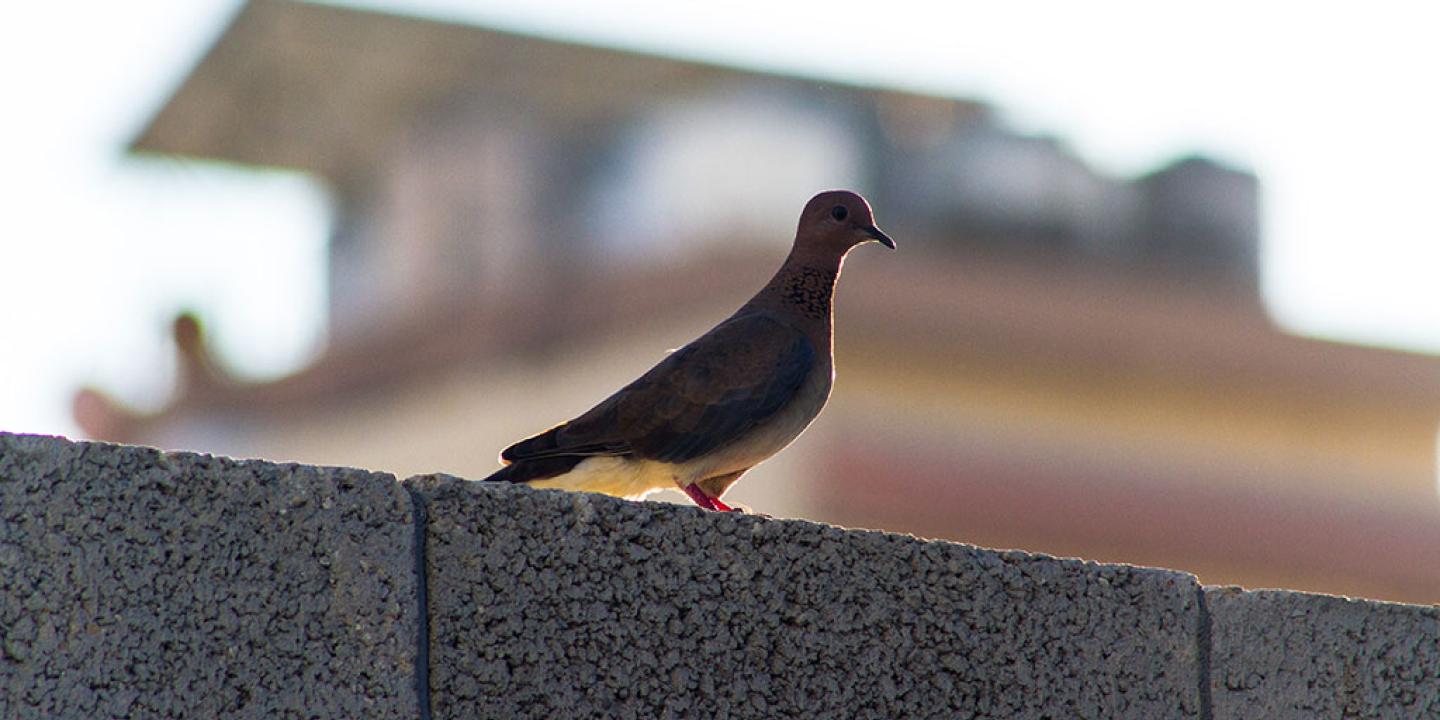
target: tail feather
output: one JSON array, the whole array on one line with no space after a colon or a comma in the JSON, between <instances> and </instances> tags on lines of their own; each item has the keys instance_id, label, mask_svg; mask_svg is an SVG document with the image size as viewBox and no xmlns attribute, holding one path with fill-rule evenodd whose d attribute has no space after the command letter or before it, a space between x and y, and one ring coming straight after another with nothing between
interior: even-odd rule
<instances>
[{"instance_id":1,"label":"tail feather","mask_svg":"<svg viewBox=\"0 0 1440 720\"><path fill-rule=\"evenodd\" d=\"M555 477L567 473L586 458L582 456L557 456L514 462L501 468L483 480L485 482L502 482L521 483Z\"/></svg>"},{"instance_id":2,"label":"tail feather","mask_svg":"<svg viewBox=\"0 0 1440 720\"><path fill-rule=\"evenodd\" d=\"M502 451L501 458L505 463L513 462L530 461L560 457L612 456L629 454L632 450L628 444L622 441L612 441L576 443L573 438L562 438L560 433L568 427L569 423L563 423L541 433L513 444Z\"/></svg>"}]
</instances>

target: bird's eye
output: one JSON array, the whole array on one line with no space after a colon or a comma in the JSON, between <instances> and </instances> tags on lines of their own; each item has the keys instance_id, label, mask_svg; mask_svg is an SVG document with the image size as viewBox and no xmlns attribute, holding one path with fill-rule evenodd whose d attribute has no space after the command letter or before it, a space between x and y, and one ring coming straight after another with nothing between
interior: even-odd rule
<instances>
[{"instance_id":1,"label":"bird's eye","mask_svg":"<svg viewBox=\"0 0 1440 720\"><path fill-rule=\"evenodd\" d=\"M844 221L848 215L848 209L842 205L837 205L831 209L830 214L837 221Z\"/></svg>"}]
</instances>

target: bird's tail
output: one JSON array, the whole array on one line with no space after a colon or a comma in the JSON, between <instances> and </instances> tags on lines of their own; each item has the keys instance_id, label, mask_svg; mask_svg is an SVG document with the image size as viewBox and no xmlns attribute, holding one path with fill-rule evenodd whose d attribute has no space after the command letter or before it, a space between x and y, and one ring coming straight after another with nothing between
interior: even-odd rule
<instances>
[{"instance_id":1,"label":"bird's tail","mask_svg":"<svg viewBox=\"0 0 1440 720\"><path fill-rule=\"evenodd\" d=\"M551 478L567 473L586 458L582 456L558 456L516 461L501 468L484 479L483 482L503 482L520 483Z\"/></svg>"},{"instance_id":2,"label":"bird's tail","mask_svg":"<svg viewBox=\"0 0 1440 720\"><path fill-rule=\"evenodd\" d=\"M505 466L483 479L482 482L517 482L514 478L515 474L515 466L512 464Z\"/></svg>"}]
</instances>

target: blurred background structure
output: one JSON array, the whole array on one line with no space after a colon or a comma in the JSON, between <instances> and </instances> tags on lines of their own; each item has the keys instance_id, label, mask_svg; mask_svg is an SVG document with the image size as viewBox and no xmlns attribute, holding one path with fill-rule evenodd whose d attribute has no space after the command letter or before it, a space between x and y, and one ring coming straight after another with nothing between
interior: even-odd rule
<instances>
[{"instance_id":1,"label":"blurred background structure","mask_svg":"<svg viewBox=\"0 0 1440 720\"><path fill-rule=\"evenodd\" d=\"M816 190L843 185L866 193L900 252L859 251L849 262L837 299L837 386L828 411L791 449L752 472L727 498L775 514L1101 560L1193 570L1206 582L1292 588L1424 602L1440 602L1440 503L1436 503L1440 357L1297 337L1274 327L1260 294L1261 186L1248 170L1196 154L1135 178L1119 178L1091 167L1055 139L1010 130L984 102L883 87L850 85L527 36L465 24L290 0L251 0L135 140L133 151L299 171L322 179L331 194L327 347L308 366L286 377L253 382L228 374L193 315L176 318L177 390L163 408L136 410L93 387L75 395L75 418L91 438L301 462L484 477L504 445L585 409L727 314L763 283L787 249L800 206Z\"/></svg>"}]
</instances>

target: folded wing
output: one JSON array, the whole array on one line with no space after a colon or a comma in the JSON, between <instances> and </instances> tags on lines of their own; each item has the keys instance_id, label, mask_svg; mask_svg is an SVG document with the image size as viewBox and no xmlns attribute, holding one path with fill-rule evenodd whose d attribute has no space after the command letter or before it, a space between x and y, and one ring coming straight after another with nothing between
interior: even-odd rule
<instances>
[{"instance_id":1,"label":"folded wing","mask_svg":"<svg viewBox=\"0 0 1440 720\"><path fill-rule=\"evenodd\" d=\"M701 457L740 438L791 402L816 364L816 350L803 334L764 313L734 316L700 338L666 357L654 368L578 418L507 448L500 457L507 463L546 461L538 465L569 468L585 457L620 455L678 463Z\"/></svg>"}]
</instances>

